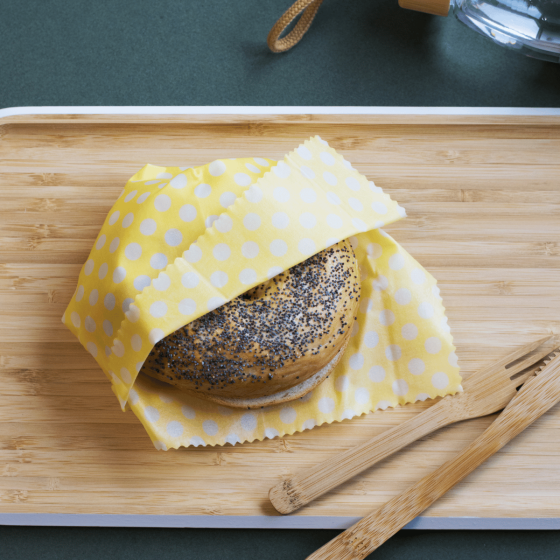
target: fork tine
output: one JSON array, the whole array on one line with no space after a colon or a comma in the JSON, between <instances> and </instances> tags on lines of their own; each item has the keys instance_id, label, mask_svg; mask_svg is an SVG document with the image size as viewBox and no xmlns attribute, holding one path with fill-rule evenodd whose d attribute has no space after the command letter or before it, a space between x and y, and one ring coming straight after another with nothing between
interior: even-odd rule
<instances>
[{"instance_id":1,"label":"fork tine","mask_svg":"<svg viewBox=\"0 0 560 560\"><path fill-rule=\"evenodd\" d=\"M557 335L553 334L533 342L517 350L500 361L497 362L492 365L492 368L496 370L501 367L505 368L509 364L531 352L543 344L549 341ZM520 370L515 367L509 368L512 370L512 374Z\"/></svg>"},{"instance_id":2,"label":"fork tine","mask_svg":"<svg viewBox=\"0 0 560 560\"><path fill-rule=\"evenodd\" d=\"M537 353L533 354L529 356L524 360L516 364L510 368L506 370L510 377L528 368L532 365L537 363L555 350L555 347L548 346Z\"/></svg>"},{"instance_id":3,"label":"fork tine","mask_svg":"<svg viewBox=\"0 0 560 560\"><path fill-rule=\"evenodd\" d=\"M528 379L538 374L548 362L552 360L558 354L557 349L542 356L541 353L541 358L538 362L534 362L509 378L510 386L515 386L516 389L528 381ZM539 366L535 365L540 362L541 362Z\"/></svg>"},{"instance_id":4,"label":"fork tine","mask_svg":"<svg viewBox=\"0 0 560 560\"><path fill-rule=\"evenodd\" d=\"M477 390L478 383L485 379L492 379L496 380L501 379L506 385L510 378L524 369L537 362L555 349L558 345L557 340L553 344L549 344L537 354L531 356L530 354L540 346L549 342L557 336L553 334L542 338L516 350L512 353L498 361L491 364L467 378L463 383L464 390ZM515 365L515 361L520 359L523 360ZM514 365L508 368L505 367L513 363Z\"/></svg>"}]
</instances>

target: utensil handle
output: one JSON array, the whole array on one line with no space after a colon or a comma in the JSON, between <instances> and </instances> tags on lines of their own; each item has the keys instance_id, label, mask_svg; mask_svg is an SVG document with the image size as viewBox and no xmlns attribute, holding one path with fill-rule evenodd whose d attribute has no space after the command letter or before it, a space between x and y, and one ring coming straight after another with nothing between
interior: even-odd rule
<instances>
[{"instance_id":1,"label":"utensil handle","mask_svg":"<svg viewBox=\"0 0 560 560\"><path fill-rule=\"evenodd\" d=\"M376 511L367 516L308 557L308 560L361 560L370 554L405 525L416 517L486 460L499 450L560 400L560 357L555 359L537 377L527 382L502 413L490 426L486 431L454 458L401 494L392 499Z\"/></svg>"},{"instance_id":2,"label":"utensil handle","mask_svg":"<svg viewBox=\"0 0 560 560\"><path fill-rule=\"evenodd\" d=\"M405 422L361 444L327 460L274 486L269 492L269 499L278 512L286 514L294 511L376 463L422 437L456 420L452 412L454 408L449 405L451 399L443 399L436 404Z\"/></svg>"}]
</instances>

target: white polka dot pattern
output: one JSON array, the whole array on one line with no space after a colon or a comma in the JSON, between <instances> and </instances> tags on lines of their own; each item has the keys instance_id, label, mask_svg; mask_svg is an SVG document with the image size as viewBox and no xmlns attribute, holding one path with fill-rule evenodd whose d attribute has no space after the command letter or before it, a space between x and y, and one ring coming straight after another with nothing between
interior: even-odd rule
<instances>
[{"instance_id":1,"label":"white polka dot pattern","mask_svg":"<svg viewBox=\"0 0 560 560\"><path fill-rule=\"evenodd\" d=\"M460 382L454 351L435 281L393 239L373 229L400 219L402 211L379 187L369 188L368 181L319 138L308 141L278 163L261 158L232 160L220 159L199 168L164 168L147 165L132 178L108 216L79 278L78 289L65 314L66 323L106 372L123 407L126 402L141 419L158 449L243 442L281 435L412 401L419 395L437 396L455 392ZM178 328L339 240L350 237L361 265L363 303L348 349L332 376L311 393L293 403L252 412L232 410L225 416L217 405L194 398L136 375L154 344Z\"/></svg>"}]
</instances>

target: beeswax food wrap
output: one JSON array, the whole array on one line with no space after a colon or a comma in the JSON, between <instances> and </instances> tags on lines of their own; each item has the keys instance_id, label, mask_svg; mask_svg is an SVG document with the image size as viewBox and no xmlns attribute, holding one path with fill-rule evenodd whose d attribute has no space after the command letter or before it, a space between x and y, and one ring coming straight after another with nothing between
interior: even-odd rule
<instances>
[{"instance_id":1,"label":"beeswax food wrap","mask_svg":"<svg viewBox=\"0 0 560 560\"><path fill-rule=\"evenodd\" d=\"M285 435L385 408L458 392L461 381L452 339L435 279L381 228L405 216L405 211L318 136L303 143L280 162L259 158L224 159L196 168L160 167L148 165L131 178L108 215L79 278L77 289L62 319L104 371L123 410L130 408L142 423L158 450L187 446L232 444ZM174 387L138 373L152 348L163 337L338 241L349 237L360 264L362 298L348 348L333 374L309 394L298 400L253 411L227 408L181 392Z\"/></svg>"}]
</instances>

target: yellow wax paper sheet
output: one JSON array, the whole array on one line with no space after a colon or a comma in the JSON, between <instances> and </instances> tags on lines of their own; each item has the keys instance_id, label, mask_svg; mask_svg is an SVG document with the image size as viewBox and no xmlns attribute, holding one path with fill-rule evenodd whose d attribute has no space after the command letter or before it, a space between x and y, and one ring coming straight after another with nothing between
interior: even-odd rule
<instances>
[{"instance_id":1,"label":"yellow wax paper sheet","mask_svg":"<svg viewBox=\"0 0 560 560\"><path fill-rule=\"evenodd\" d=\"M385 408L456 393L460 388L459 368L441 297L434 278L381 228L405 216L405 211L318 136L303 143L279 162L261 158L223 159L195 168L146 166L131 178L108 215L89 256L80 273L77 289L62 319L104 370L123 409L132 409L159 450L187 446L232 444L285 435ZM349 237L360 264L362 299L348 348L332 375L305 397L291 402L252 411L224 407L189 394L139 373L153 346L163 337L338 241Z\"/></svg>"}]
</instances>

